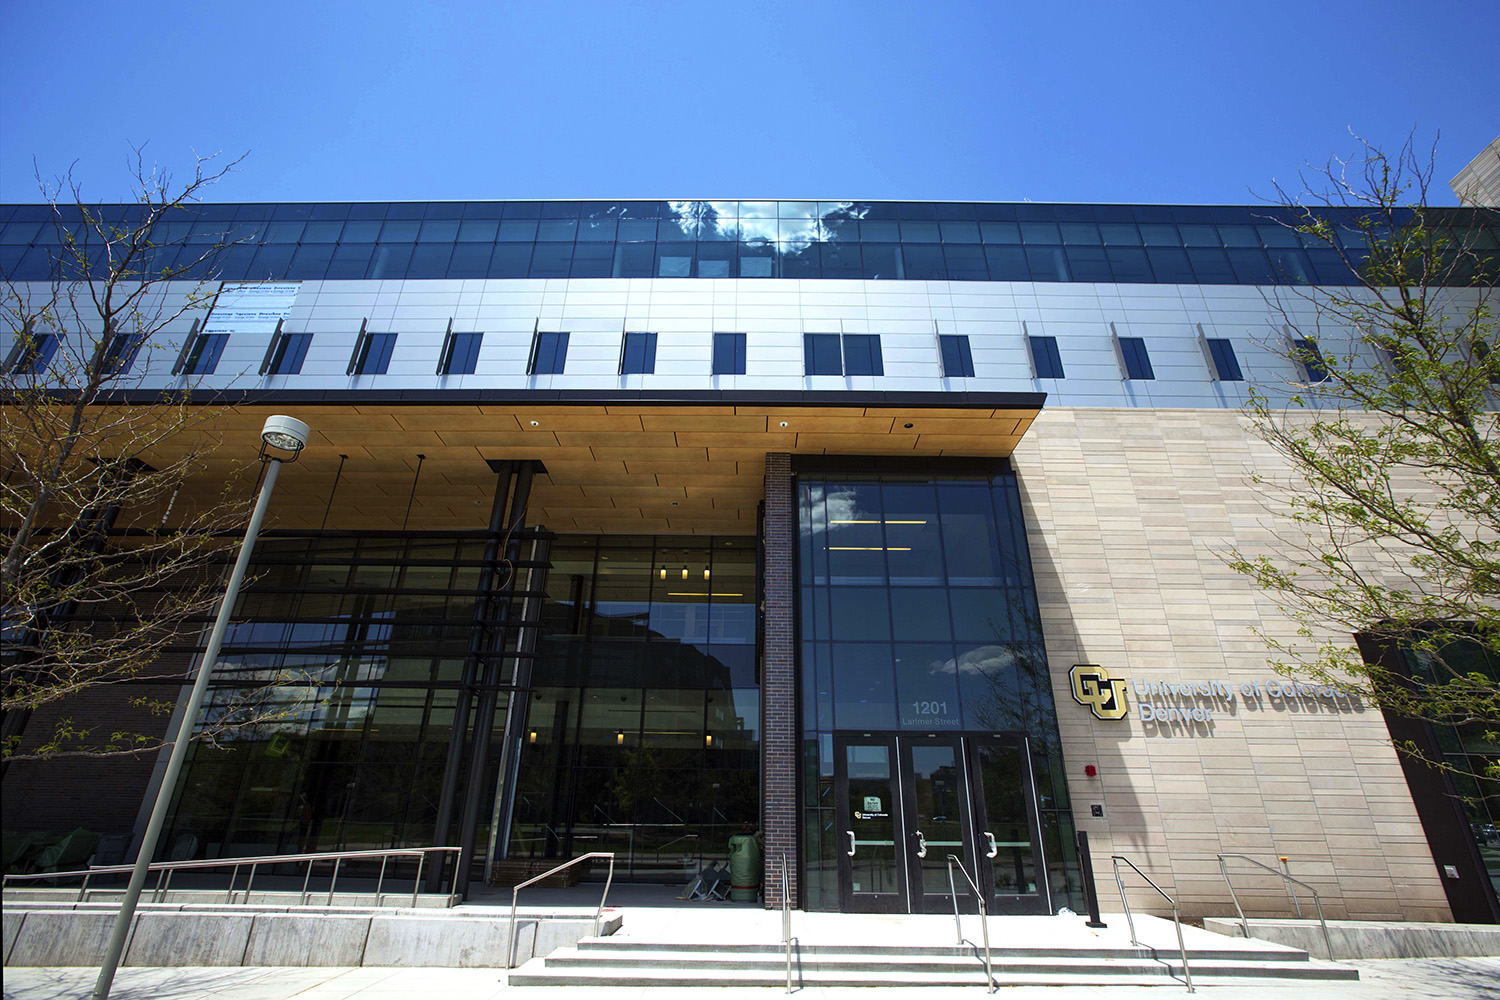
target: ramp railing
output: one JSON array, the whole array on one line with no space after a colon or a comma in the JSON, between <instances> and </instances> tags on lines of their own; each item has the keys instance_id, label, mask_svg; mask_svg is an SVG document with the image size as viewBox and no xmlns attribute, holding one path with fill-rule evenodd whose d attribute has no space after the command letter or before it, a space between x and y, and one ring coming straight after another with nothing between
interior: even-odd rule
<instances>
[{"instance_id":1,"label":"ramp railing","mask_svg":"<svg viewBox=\"0 0 1500 1000\"><path fill-rule=\"evenodd\" d=\"M427 847L343 851L158 862L148 865L148 872L158 872L157 882L151 896L151 902L162 902L170 890L172 876L179 871L229 868L231 877L225 900L228 904L249 902L258 867L307 862L307 868L301 889L299 905L307 905L314 864L331 861L333 866L326 904L331 906L341 865L346 861L379 859L381 863L375 896L377 906L383 905L383 886L388 862L393 858L416 858L417 872L411 896L413 907L417 902L424 864L428 854L458 853L459 847ZM78 871L5 874L4 885L27 880L82 879L77 901L86 901L90 881L98 876L133 873L134 865L92 866ZM243 890L235 889L240 871L248 866L249 874Z\"/></svg>"},{"instance_id":2,"label":"ramp railing","mask_svg":"<svg viewBox=\"0 0 1500 1000\"><path fill-rule=\"evenodd\" d=\"M1328 929L1321 906L1319 895L1311 885L1290 875L1288 871L1272 867L1247 856L1239 854L1218 854L1219 864L1240 919L1244 936L1248 939L1250 935L1247 919L1239 902L1227 869L1226 860L1231 858L1245 861L1284 880L1291 895L1299 917L1301 916L1300 903L1291 887L1294 884L1303 887L1311 893L1316 907L1329 960L1335 960Z\"/></svg>"}]
</instances>

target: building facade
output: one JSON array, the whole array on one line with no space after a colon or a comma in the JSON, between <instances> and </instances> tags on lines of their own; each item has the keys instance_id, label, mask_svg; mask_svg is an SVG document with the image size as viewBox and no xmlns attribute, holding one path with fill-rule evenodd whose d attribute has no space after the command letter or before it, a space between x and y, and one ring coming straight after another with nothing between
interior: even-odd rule
<instances>
[{"instance_id":1,"label":"building facade","mask_svg":"<svg viewBox=\"0 0 1500 1000\"><path fill-rule=\"evenodd\" d=\"M161 242L232 239L215 272L217 294L131 358L141 403L169 389L237 405L220 419L225 443L200 487L210 493L252 458L264 415L288 412L313 426L313 444L285 473L215 677L211 719L241 711L247 692L275 711L229 740L195 749L176 796L165 852L203 857L456 842L476 877L495 861L613 851L626 879L684 882L742 829L761 829L770 873L786 863L796 904L813 910L948 911L948 855L975 874L997 913L1083 908L1076 833L1086 832L1105 892L1111 854L1136 862L1195 914L1228 912L1219 854L1279 859L1318 888L1329 917L1484 920L1454 903L1454 881L1495 905L1497 799L1478 795L1433 838L1377 706L1275 674L1262 636L1295 637L1295 624L1224 562L1228 550L1274 551L1282 529L1249 477L1278 463L1242 411L1252 385L1275 400L1315 381L1292 334L1316 317L1316 288L1355 283L1339 255L1304 241L1273 208L934 203L632 201L199 205L167 224ZM5 823L133 828L152 761L16 766L6 776ZM42 287L55 237L44 206L0 207L0 262L13 280ZM1282 885L1249 877L1239 887L1253 913L1284 913ZM110 807L79 791L103 766L129 794ZM116 718L126 700L100 693L87 711ZM1493 248L1500 231L1454 213Z\"/></svg>"}]
</instances>

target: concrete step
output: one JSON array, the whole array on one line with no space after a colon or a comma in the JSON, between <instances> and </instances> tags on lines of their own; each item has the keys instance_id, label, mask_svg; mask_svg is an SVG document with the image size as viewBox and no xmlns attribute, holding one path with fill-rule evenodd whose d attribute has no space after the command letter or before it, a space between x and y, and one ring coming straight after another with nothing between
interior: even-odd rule
<instances>
[{"instance_id":1,"label":"concrete step","mask_svg":"<svg viewBox=\"0 0 1500 1000\"><path fill-rule=\"evenodd\" d=\"M626 937L583 938L575 945L579 952L621 954L637 950L726 955L761 955L784 956L784 948L781 944L689 942L654 943ZM971 958L983 950L977 944L917 946L896 946L841 944L800 944L794 945L795 953L805 957L846 955L879 956L901 956L917 954L941 957ZM1138 957L1143 951L1137 947L1086 946L1068 947L1004 947L992 943L991 954L996 962L1003 957L1058 958L1101 958ZM1211 960L1306 962L1310 956L1305 950L1288 947L1241 947L1226 948L1188 947L1188 961ZM1147 953L1158 952L1176 958L1178 951L1146 948Z\"/></svg>"},{"instance_id":2,"label":"concrete step","mask_svg":"<svg viewBox=\"0 0 1500 1000\"><path fill-rule=\"evenodd\" d=\"M508 982L520 986L720 986L724 985L785 986L785 950L761 945L714 947L587 939L512 970ZM957 945L907 948L843 946L793 947L793 983L808 986L967 986L984 984L982 951ZM1010 949L1004 955L991 951L995 980L1008 985L1047 985L1160 984L1183 978L1180 957L1144 949ZM1358 970L1319 961L1281 949L1225 949L1227 956L1210 958L1188 953L1194 978L1264 983L1268 980L1357 980Z\"/></svg>"},{"instance_id":3,"label":"concrete step","mask_svg":"<svg viewBox=\"0 0 1500 1000\"><path fill-rule=\"evenodd\" d=\"M561 949L545 959L536 959L511 972L507 982L517 986L785 986L785 963L724 961L687 966L669 959L661 964L569 964L571 949ZM921 986L925 987L984 986L983 962L975 958L964 968L955 963L887 962L850 956L846 962L799 963L793 959L792 982L800 986ZM1183 979L1180 963L1133 960L1038 960L1030 962L1013 959L993 965L995 980L1004 985L1161 985ZM1217 984L1238 982L1355 980L1359 973L1354 969L1322 963L1234 962L1208 960L1190 963L1194 979L1211 980Z\"/></svg>"}]
</instances>

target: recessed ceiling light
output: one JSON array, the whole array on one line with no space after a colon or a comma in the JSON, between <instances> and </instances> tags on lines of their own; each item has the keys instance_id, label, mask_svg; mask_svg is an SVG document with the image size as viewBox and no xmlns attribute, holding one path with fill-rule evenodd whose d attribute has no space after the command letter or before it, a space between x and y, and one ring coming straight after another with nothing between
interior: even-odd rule
<instances>
[{"instance_id":1,"label":"recessed ceiling light","mask_svg":"<svg viewBox=\"0 0 1500 1000\"><path fill-rule=\"evenodd\" d=\"M788 421L781 421L778 425L782 428L788 427Z\"/></svg>"},{"instance_id":2,"label":"recessed ceiling light","mask_svg":"<svg viewBox=\"0 0 1500 1000\"><path fill-rule=\"evenodd\" d=\"M904 426L905 429L909 429L913 428L913 424L911 423L905 423Z\"/></svg>"},{"instance_id":3,"label":"recessed ceiling light","mask_svg":"<svg viewBox=\"0 0 1500 1000\"><path fill-rule=\"evenodd\" d=\"M535 427L539 427L539 421L535 420L530 420L529 422L530 426Z\"/></svg>"}]
</instances>

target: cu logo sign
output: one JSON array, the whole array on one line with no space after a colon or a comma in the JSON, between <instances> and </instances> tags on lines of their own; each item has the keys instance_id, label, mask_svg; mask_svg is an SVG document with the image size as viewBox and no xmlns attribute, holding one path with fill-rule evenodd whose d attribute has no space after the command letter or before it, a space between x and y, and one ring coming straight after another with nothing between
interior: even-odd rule
<instances>
[{"instance_id":1,"label":"cu logo sign","mask_svg":"<svg viewBox=\"0 0 1500 1000\"><path fill-rule=\"evenodd\" d=\"M1079 704L1088 707L1096 718L1103 720L1119 720L1127 714L1126 695L1126 682L1122 679L1111 679L1105 668L1095 664L1075 664L1069 674L1073 699Z\"/></svg>"}]
</instances>

